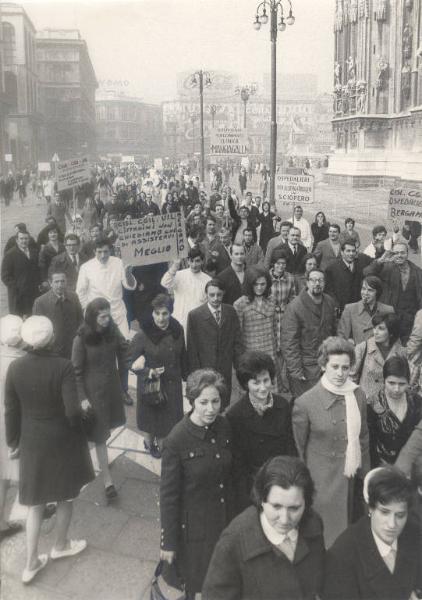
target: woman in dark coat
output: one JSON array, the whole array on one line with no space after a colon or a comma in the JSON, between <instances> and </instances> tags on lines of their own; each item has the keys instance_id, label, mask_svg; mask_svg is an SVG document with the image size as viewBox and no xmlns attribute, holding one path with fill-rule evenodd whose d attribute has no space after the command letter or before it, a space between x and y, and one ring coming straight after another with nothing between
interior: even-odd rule
<instances>
[{"instance_id":1,"label":"woman in dark coat","mask_svg":"<svg viewBox=\"0 0 422 600\"><path fill-rule=\"evenodd\" d=\"M408 518L413 494L413 484L399 471L390 466L374 469L368 474L370 478L364 490L365 499L369 507L369 516L364 516L340 535L327 554L327 564L323 596L323 600L406 600L421 597L415 592L422 589L422 549L420 543L420 531L417 522Z\"/></svg>"},{"instance_id":2,"label":"woman in dark coat","mask_svg":"<svg viewBox=\"0 0 422 600\"><path fill-rule=\"evenodd\" d=\"M311 225L311 230L313 239L313 243L312 250L313 251L318 243L319 242L324 240L328 238L328 234L329 224L326 219L325 214L321 211L316 213L314 221Z\"/></svg>"},{"instance_id":3,"label":"woman in dark coat","mask_svg":"<svg viewBox=\"0 0 422 600\"><path fill-rule=\"evenodd\" d=\"M258 470L268 459L278 455L287 455L296 456L297 452L292 432L291 411L288 401L280 395L272 393L272 385L275 375L275 366L271 357L261 351L249 351L243 355L236 373L239 382L245 393L241 399L229 408L226 414L232 428L233 444L233 477L236 501L236 512L239 513L251 504L250 494L254 478Z\"/></svg>"},{"instance_id":4,"label":"woman in dark coat","mask_svg":"<svg viewBox=\"0 0 422 600\"><path fill-rule=\"evenodd\" d=\"M133 339L129 350L132 368L137 373L137 424L143 435L145 447L154 457L160 458L163 438L167 436L176 423L183 418L183 404L182 379L186 379L186 354L183 327L171 315L172 302L170 297L164 294L159 294L152 302L152 317L143 326ZM145 388L152 380L160 382L160 386L166 400L162 406L151 405L145 397ZM136 362L142 357L140 370L136 368Z\"/></svg>"},{"instance_id":5,"label":"woman in dark coat","mask_svg":"<svg viewBox=\"0 0 422 600\"><path fill-rule=\"evenodd\" d=\"M119 373L129 367L128 344L111 318L109 302L103 298L95 298L86 307L84 322L74 339L72 353L72 361L76 376L79 399L84 409L93 410L95 417L95 422L89 433L89 440L95 443L96 452L104 483L106 498L110 500L118 495L112 481L109 468L106 443L110 435L110 430L124 424L126 420L123 401L123 395Z\"/></svg>"},{"instance_id":6,"label":"woman in dark coat","mask_svg":"<svg viewBox=\"0 0 422 600\"><path fill-rule=\"evenodd\" d=\"M173 429L164 442L161 476L160 499L161 527L161 547L160 558L171 563L176 559L190 599L201 591L203 582L214 547L221 533L232 517L231 479L231 435L229 423L219 412L221 404L221 395L226 391L222 376L212 369L202 369L193 372L187 379L186 395L192 406L192 410Z\"/></svg>"},{"instance_id":7,"label":"woman in dark coat","mask_svg":"<svg viewBox=\"0 0 422 600\"><path fill-rule=\"evenodd\" d=\"M260 236L259 244L265 254L269 240L275 236L274 223L274 219L276 218L276 214L270 210L270 204L267 200L262 203L262 213L258 213L257 218L261 225Z\"/></svg>"},{"instance_id":8,"label":"woman in dark coat","mask_svg":"<svg viewBox=\"0 0 422 600\"><path fill-rule=\"evenodd\" d=\"M27 528L27 559L22 581L28 584L47 563L47 555L38 556L38 543L44 508L48 502L57 502L57 532L55 545L51 552L51 559L74 555L86 548L86 540L67 540L67 534L73 507L72 500L78 496L81 488L94 478L94 474L86 438L81 427L81 408L78 402L74 372L70 361L53 354L49 350L53 337L53 326L50 320L42 316L33 316L26 320L21 329L22 340L32 348L25 356L17 359L10 365L6 379L5 404L5 419L7 444L13 450L20 449L19 501L28 507Z\"/></svg>"},{"instance_id":9,"label":"woman in dark coat","mask_svg":"<svg viewBox=\"0 0 422 600\"><path fill-rule=\"evenodd\" d=\"M314 600L320 592L323 582L325 552L321 518L311 509L314 486L309 471L298 458L279 456L268 461L258 472L253 489L253 502L255 506L251 506L234 519L221 536L214 551L204 584L202 596L203 600Z\"/></svg>"},{"instance_id":10,"label":"woman in dark coat","mask_svg":"<svg viewBox=\"0 0 422 600\"><path fill-rule=\"evenodd\" d=\"M56 225L52 225L48 230L48 243L43 246L39 254L39 264L41 279L45 286L48 286L48 271L53 258L65 251L65 247L59 239L59 230Z\"/></svg>"}]
</instances>

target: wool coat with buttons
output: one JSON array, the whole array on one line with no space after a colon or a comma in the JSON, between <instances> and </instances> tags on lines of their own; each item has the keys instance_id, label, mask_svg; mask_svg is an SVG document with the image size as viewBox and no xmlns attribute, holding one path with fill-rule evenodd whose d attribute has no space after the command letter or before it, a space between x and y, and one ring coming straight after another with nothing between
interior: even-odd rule
<instances>
[{"instance_id":1,"label":"wool coat with buttons","mask_svg":"<svg viewBox=\"0 0 422 600\"><path fill-rule=\"evenodd\" d=\"M210 427L198 427L187 414L172 430L165 440L163 448L160 493L161 535L161 549L176 552L176 559L182 577L189 592L200 593L210 559L220 534L228 524L232 516L231 468L232 464L230 425L225 417L219 415Z\"/></svg>"},{"instance_id":2,"label":"wool coat with buttons","mask_svg":"<svg viewBox=\"0 0 422 600\"><path fill-rule=\"evenodd\" d=\"M348 499L352 497L356 478L347 479L344 473L345 460L347 445L346 409L344 396L336 395L326 390L319 381L315 386L294 401L292 416L293 431L299 455L307 464L316 488L314 507L323 519L326 548L330 547L338 535L347 527L350 510ZM361 452L361 467L357 474L363 476L370 470L369 445L369 436L367 424L367 404L366 397L361 388L354 391L361 418L360 440Z\"/></svg>"}]
</instances>

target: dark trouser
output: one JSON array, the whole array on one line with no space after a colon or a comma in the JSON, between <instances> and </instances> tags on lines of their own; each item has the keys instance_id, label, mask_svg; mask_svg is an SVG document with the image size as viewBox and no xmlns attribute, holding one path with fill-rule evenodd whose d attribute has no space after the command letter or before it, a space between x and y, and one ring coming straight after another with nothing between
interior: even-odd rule
<instances>
[{"instance_id":1,"label":"dark trouser","mask_svg":"<svg viewBox=\"0 0 422 600\"><path fill-rule=\"evenodd\" d=\"M128 391L129 383L128 385L129 370L127 369L121 369L119 372L120 380L123 392L127 392Z\"/></svg>"},{"instance_id":2,"label":"dark trouser","mask_svg":"<svg viewBox=\"0 0 422 600\"><path fill-rule=\"evenodd\" d=\"M312 365L310 366L304 367L304 374L306 378L304 381L292 376L288 371L288 378L291 394L292 392L293 400L297 398L317 384L319 380L321 375L320 368L318 365Z\"/></svg>"}]
</instances>

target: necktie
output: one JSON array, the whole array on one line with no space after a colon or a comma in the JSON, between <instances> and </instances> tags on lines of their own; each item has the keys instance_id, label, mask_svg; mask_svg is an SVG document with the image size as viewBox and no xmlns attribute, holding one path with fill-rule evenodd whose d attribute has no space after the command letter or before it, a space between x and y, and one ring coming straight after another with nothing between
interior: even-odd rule
<instances>
[{"instance_id":1,"label":"necktie","mask_svg":"<svg viewBox=\"0 0 422 600\"><path fill-rule=\"evenodd\" d=\"M284 540L284 541L279 544L278 543L278 548L282 551L289 560L291 562L293 562L295 551L293 547L292 543L289 537L287 535Z\"/></svg>"},{"instance_id":2,"label":"necktie","mask_svg":"<svg viewBox=\"0 0 422 600\"><path fill-rule=\"evenodd\" d=\"M396 552L392 547L389 552L386 556L383 557L383 559L388 568L390 572L390 573L394 573L396 558Z\"/></svg>"},{"instance_id":3,"label":"necktie","mask_svg":"<svg viewBox=\"0 0 422 600\"><path fill-rule=\"evenodd\" d=\"M297 250L296 251L296 246L294 246L293 249L293 255L296 256Z\"/></svg>"},{"instance_id":4,"label":"necktie","mask_svg":"<svg viewBox=\"0 0 422 600\"><path fill-rule=\"evenodd\" d=\"M215 319L218 325L220 325L221 321L221 310L219 309L218 308L215 312Z\"/></svg>"}]
</instances>

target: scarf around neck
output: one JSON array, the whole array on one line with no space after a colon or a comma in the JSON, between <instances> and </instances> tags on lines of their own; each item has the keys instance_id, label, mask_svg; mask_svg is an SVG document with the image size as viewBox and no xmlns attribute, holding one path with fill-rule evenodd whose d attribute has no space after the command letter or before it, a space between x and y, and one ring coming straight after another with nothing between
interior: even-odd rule
<instances>
[{"instance_id":1,"label":"scarf around neck","mask_svg":"<svg viewBox=\"0 0 422 600\"><path fill-rule=\"evenodd\" d=\"M353 477L361 465L362 460L360 443L361 417L354 390L359 387L349 379L340 387L333 385L328 379L325 373L320 380L323 387L328 391L336 395L345 396L346 412L347 440L347 445L344 470L344 475L349 478Z\"/></svg>"}]
</instances>

